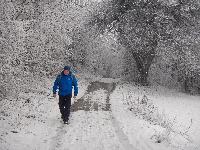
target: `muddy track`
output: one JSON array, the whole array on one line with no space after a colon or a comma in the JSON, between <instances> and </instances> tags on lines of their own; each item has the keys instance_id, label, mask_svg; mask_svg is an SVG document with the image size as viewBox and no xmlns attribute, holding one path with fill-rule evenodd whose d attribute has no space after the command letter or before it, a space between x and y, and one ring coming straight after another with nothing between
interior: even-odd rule
<instances>
[{"instance_id":1,"label":"muddy track","mask_svg":"<svg viewBox=\"0 0 200 150\"><path fill-rule=\"evenodd\" d=\"M88 87L86 92L83 97L82 97L72 105L71 110L73 112L77 112L75 111L82 110L89 111L92 109L89 108L94 108L93 110L96 111L100 110L105 111L110 111L110 99L109 101L110 93L115 89L116 85L116 83L107 83L96 81L94 82L92 82ZM88 94L92 94L91 95L96 91L101 89L106 90L107 92L106 103L103 108L99 108L99 104L94 102L92 102L90 97L87 97Z\"/></svg>"}]
</instances>

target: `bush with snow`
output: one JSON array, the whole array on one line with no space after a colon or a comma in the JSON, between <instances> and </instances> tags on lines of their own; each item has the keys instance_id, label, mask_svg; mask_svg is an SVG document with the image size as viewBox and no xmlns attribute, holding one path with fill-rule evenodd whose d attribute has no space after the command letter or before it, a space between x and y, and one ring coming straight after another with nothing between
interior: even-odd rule
<instances>
[{"instance_id":1,"label":"bush with snow","mask_svg":"<svg viewBox=\"0 0 200 150\"><path fill-rule=\"evenodd\" d=\"M189 142L191 142L191 140L188 134L187 134L192 124L192 120L191 118L191 123L188 128L184 130L186 131L180 131L176 126L176 117L173 118L175 119L170 119L167 114L163 111L164 112L160 112L157 106L154 105L152 100L150 99L145 95L141 98L134 99L132 95L129 95L125 98L124 96L124 103L129 106L128 107L129 110L134 113L134 115L147 121L151 124L159 127L159 131L155 131L155 134L150 138L155 140L155 142L160 143L164 141L171 143L172 137L176 136L177 135L181 136L184 139Z\"/></svg>"}]
</instances>

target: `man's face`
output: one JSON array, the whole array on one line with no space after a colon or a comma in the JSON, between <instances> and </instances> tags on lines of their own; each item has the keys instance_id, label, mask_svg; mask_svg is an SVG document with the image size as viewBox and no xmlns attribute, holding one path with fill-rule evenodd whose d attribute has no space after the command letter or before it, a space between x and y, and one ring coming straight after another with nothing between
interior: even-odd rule
<instances>
[{"instance_id":1,"label":"man's face","mask_svg":"<svg viewBox=\"0 0 200 150\"><path fill-rule=\"evenodd\" d=\"M69 70L64 70L64 74L67 75L69 74Z\"/></svg>"}]
</instances>

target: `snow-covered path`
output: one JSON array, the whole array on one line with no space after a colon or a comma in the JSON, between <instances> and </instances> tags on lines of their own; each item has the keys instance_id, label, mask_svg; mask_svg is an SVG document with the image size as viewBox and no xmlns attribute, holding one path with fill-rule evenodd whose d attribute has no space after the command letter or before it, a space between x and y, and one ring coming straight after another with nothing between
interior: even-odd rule
<instances>
[{"instance_id":1,"label":"snow-covered path","mask_svg":"<svg viewBox=\"0 0 200 150\"><path fill-rule=\"evenodd\" d=\"M52 82L50 80L47 86L50 89L42 88L38 90L40 94L36 91L33 93L22 93L19 97L18 101L0 101L1 108L0 119L0 150L85 150L181 150L199 150L199 140L198 136L199 130L199 126L198 117L200 113L199 109L193 109L200 107L199 96L193 97L188 95L186 99L184 99L176 94L177 97L170 96L170 93L164 97L170 99L163 105L159 104L160 100L158 95L156 100L155 97L156 91L148 92L152 89L139 89L142 88L133 85L121 83L117 84L113 79L103 79L89 83L88 81L84 80L79 83L80 91L77 102L72 99L72 104L70 120L70 124L68 125L63 124L60 115L58 104L58 98L52 98L50 93L51 93ZM164 132L167 130L157 124L152 124L147 120L143 119L142 116L133 113L130 109L131 105L126 102L134 102L140 96L145 94L153 99L153 103L158 104L167 110L172 107L177 107L180 109L170 109L176 111L180 110L183 114L182 108L187 115L190 111L194 123L188 133L188 136L195 141L190 143L181 136L170 131L170 135ZM173 100L180 101L192 106L190 109L188 106L188 111L181 105L174 105L168 102ZM186 123L190 120L186 118L183 120L177 113L176 117ZM164 119L169 122L169 121L166 115ZM178 126L178 122L173 124ZM156 142L159 138L161 142Z\"/></svg>"},{"instance_id":2,"label":"snow-covered path","mask_svg":"<svg viewBox=\"0 0 200 150\"><path fill-rule=\"evenodd\" d=\"M105 150L109 149L114 150L134 150L134 148L129 142L127 137L120 128L117 121L112 114L110 108L109 97L110 93L114 88L114 83L108 83L92 82L88 87L87 91L84 96L74 103L72 107L72 112L70 120L70 125L64 125L60 120L59 113L55 116L51 116L52 118L48 120L54 120L49 124L52 128L56 128L56 132L54 136L50 140L49 149L53 150L56 149L62 150L66 150L70 149L71 150L75 149L82 150L90 149ZM57 109L57 104L55 104L53 109ZM57 117L57 120L52 119ZM52 122L56 122L55 124Z\"/></svg>"}]
</instances>

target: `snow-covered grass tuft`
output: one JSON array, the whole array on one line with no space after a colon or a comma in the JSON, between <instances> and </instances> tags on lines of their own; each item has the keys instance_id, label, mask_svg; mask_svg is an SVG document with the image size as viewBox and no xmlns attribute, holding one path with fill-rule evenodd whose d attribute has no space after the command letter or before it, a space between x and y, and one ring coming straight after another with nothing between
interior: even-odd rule
<instances>
[{"instance_id":1,"label":"snow-covered grass tuft","mask_svg":"<svg viewBox=\"0 0 200 150\"><path fill-rule=\"evenodd\" d=\"M157 126L162 127L158 130L160 131L155 131L155 134L150 138L153 139L156 143L160 143L165 141L170 144L171 140L170 136L179 135L183 137L185 139L190 142L192 142L190 137L187 134L189 130L192 125L192 118L190 124L184 131L180 131L175 127L176 123L176 116L172 119L163 111L164 112L160 112L157 106L154 105L152 100L150 99L145 95L144 94L142 98L137 97L139 98L135 99L132 95L128 95L128 96L123 95L124 103L129 106L128 107L129 110L134 113L134 115L147 121L151 124Z\"/></svg>"}]
</instances>

